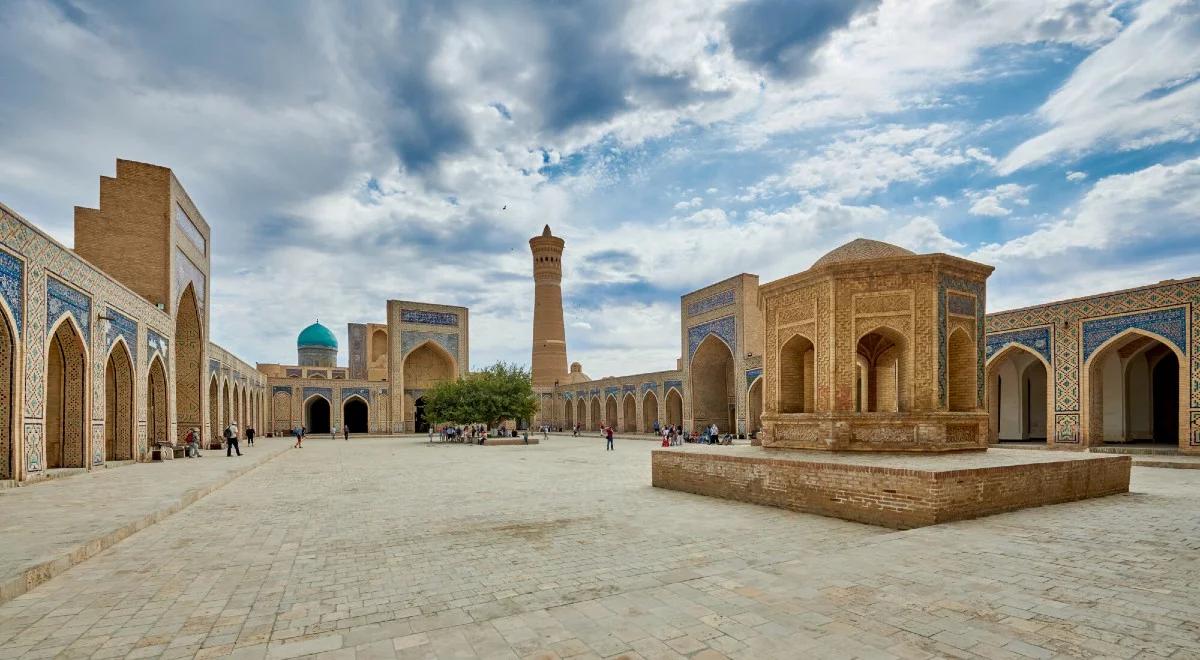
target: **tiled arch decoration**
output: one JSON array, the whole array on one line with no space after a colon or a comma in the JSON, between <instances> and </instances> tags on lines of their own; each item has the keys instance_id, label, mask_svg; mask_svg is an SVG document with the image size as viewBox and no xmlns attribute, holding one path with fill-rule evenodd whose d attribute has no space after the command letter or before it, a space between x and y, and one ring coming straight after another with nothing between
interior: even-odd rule
<instances>
[{"instance_id":1,"label":"tiled arch decoration","mask_svg":"<svg viewBox=\"0 0 1200 660\"><path fill-rule=\"evenodd\" d=\"M1056 442L1078 442L1080 429L1080 386L1082 362L1082 333L1076 324L1077 320L1157 311L1172 307L1186 308L1188 334L1186 340L1190 387L1189 404L1192 433L1189 441L1192 446L1200 446L1200 305L1193 304L1200 296L1200 280L1191 280L1164 287L1150 287L1140 290L1124 291L1067 302L998 313L988 317L988 333L996 333L1047 325L1055 329L1051 334L1054 376L1054 430Z\"/></svg>"},{"instance_id":2,"label":"tiled arch decoration","mask_svg":"<svg viewBox=\"0 0 1200 660\"><path fill-rule=\"evenodd\" d=\"M426 341L432 341L447 351L457 364L459 360L459 338L457 334L417 331L401 331L401 354L405 356L412 350Z\"/></svg>"},{"instance_id":3,"label":"tiled arch decoration","mask_svg":"<svg viewBox=\"0 0 1200 660\"><path fill-rule=\"evenodd\" d=\"M736 316L730 315L699 324L688 328L688 356L689 364L701 342L710 334L714 334L721 338L735 355L737 354L736 333Z\"/></svg>"},{"instance_id":4,"label":"tiled arch decoration","mask_svg":"<svg viewBox=\"0 0 1200 660\"><path fill-rule=\"evenodd\" d=\"M1012 331L988 334L986 338L985 358L989 360L1005 347L1011 344L1021 345L1042 356L1048 363L1052 363L1051 331L1050 327L1038 327Z\"/></svg>"}]
</instances>

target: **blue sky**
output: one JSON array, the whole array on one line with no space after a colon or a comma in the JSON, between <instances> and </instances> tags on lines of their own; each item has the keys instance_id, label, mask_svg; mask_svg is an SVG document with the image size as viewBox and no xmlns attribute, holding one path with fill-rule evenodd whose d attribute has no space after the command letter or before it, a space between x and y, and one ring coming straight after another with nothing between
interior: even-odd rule
<instances>
[{"instance_id":1,"label":"blue sky","mask_svg":"<svg viewBox=\"0 0 1200 660\"><path fill-rule=\"evenodd\" d=\"M564 288L570 357L595 376L672 368L679 353L679 294L744 271L769 280L807 268L822 253L859 235L888 241L919 251L944 251L993 264L988 307L995 310L1200 274L1200 0L1013 0L982 3L966 0L799 0L588 2L120 2L14 0L0 5L0 199L69 245L73 206L97 204L97 176L111 175L116 157L172 166L214 229L213 339L251 361L293 361L295 334L317 316L344 340L347 321L382 321L388 297L470 306L472 362L528 361L532 295L527 239L547 224L567 241Z\"/></svg>"}]
</instances>

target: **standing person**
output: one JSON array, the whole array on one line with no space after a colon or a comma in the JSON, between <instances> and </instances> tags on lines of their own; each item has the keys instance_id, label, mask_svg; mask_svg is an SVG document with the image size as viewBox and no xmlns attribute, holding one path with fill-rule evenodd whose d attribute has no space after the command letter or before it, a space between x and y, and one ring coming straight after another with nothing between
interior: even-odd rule
<instances>
[{"instance_id":1,"label":"standing person","mask_svg":"<svg viewBox=\"0 0 1200 660\"><path fill-rule=\"evenodd\" d=\"M236 421L231 421L224 431L223 434L226 441L227 457L232 457L234 450L240 458L241 454L240 450L239 443L239 433Z\"/></svg>"},{"instance_id":2,"label":"standing person","mask_svg":"<svg viewBox=\"0 0 1200 660\"><path fill-rule=\"evenodd\" d=\"M342 428L343 430L344 441L348 441L350 433L350 432L348 424L344 424Z\"/></svg>"},{"instance_id":3,"label":"standing person","mask_svg":"<svg viewBox=\"0 0 1200 660\"><path fill-rule=\"evenodd\" d=\"M338 428L337 425L331 425L330 430L331 440L336 440L336 436Z\"/></svg>"},{"instance_id":4,"label":"standing person","mask_svg":"<svg viewBox=\"0 0 1200 660\"><path fill-rule=\"evenodd\" d=\"M293 429L293 435L297 438L293 448L302 448L303 430L302 426L298 426Z\"/></svg>"},{"instance_id":5,"label":"standing person","mask_svg":"<svg viewBox=\"0 0 1200 660\"><path fill-rule=\"evenodd\" d=\"M549 425L545 426L543 426L543 442L548 442Z\"/></svg>"},{"instance_id":6,"label":"standing person","mask_svg":"<svg viewBox=\"0 0 1200 660\"><path fill-rule=\"evenodd\" d=\"M653 429L655 434L659 434L660 432L660 426L659 422L656 418L653 423Z\"/></svg>"},{"instance_id":7,"label":"standing person","mask_svg":"<svg viewBox=\"0 0 1200 660\"><path fill-rule=\"evenodd\" d=\"M606 450L614 450L613 441L613 430L611 426L607 426L604 430L604 434L607 440L607 446Z\"/></svg>"},{"instance_id":8,"label":"standing person","mask_svg":"<svg viewBox=\"0 0 1200 660\"><path fill-rule=\"evenodd\" d=\"M246 438L248 447L254 445L254 439L256 431L252 426L248 426L245 431Z\"/></svg>"},{"instance_id":9,"label":"standing person","mask_svg":"<svg viewBox=\"0 0 1200 660\"><path fill-rule=\"evenodd\" d=\"M199 457L201 456L199 448L199 428L192 428L186 436L185 455L189 457Z\"/></svg>"}]
</instances>

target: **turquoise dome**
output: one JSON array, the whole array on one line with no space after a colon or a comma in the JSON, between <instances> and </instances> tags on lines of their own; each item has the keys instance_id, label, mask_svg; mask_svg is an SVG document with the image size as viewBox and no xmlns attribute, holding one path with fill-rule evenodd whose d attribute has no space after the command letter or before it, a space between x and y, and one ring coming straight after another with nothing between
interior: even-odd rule
<instances>
[{"instance_id":1,"label":"turquoise dome","mask_svg":"<svg viewBox=\"0 0 1200 660\"><path fill-rule=\"evenodd\" d=\"M297 339L297 348L312 347L320 347L334 349L338 349L338 343L334 334L325 326L318 322L309 326L302 330Z\"/></svg>"}]
</instances>

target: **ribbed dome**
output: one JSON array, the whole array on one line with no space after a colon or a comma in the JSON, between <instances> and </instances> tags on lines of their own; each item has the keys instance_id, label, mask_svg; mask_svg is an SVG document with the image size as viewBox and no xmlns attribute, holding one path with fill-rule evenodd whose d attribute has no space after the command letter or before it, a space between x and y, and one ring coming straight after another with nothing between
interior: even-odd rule
<instances>
[{"instance_id":1,"label":"ribbed dome","mask_svg":"<svg viewBox=\"0 0 1200 660\"><path fill-rule=\"evenodd\" d=\"M815 268L831 264L903 256L915 256L913 252L895 245L870 239L857 238L827 253L815 262L811 268Z\"/></svg>"},{"instance_id":2,"label":"ribbed dome","mask_svg":"<svg viewBox=\"0 0 1200 660\"><path fill-rule=\"evenodd\" d=\"M339 344L334 334L325 326L318 322L309 326L302 330L297 339L297 348L314 347L337 349Z\"/></svg>"}]
</instances>

